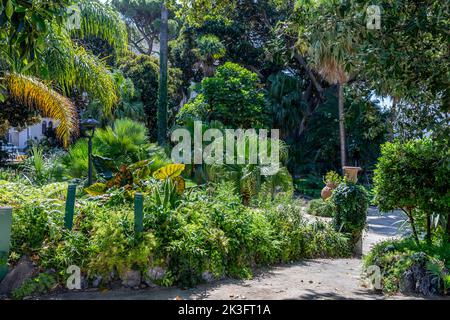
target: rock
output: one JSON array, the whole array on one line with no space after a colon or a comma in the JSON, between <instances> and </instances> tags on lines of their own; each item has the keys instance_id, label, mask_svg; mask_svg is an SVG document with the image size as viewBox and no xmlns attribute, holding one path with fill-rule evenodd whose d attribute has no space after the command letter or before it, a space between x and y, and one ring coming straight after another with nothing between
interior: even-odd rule
<instances>
[{"instance_id":1,"label":"rock","mask_svg":"<svg viewBox=\"0 0 450 320\"><path fill-rule=\"evenodd\" d=\"M412 270L409 270L405 271L400 279L399 288L400 292L404 294L410 294L415 293L416 289L416 282L413 271Z\"/></svg>"},{"instance_id":2,"label":"rock","mask_svg":"<svg viewBox=\"0 0 450 320\"><path fill-rule=\"evenodd\" d=\"M427 272L426 266L424 260L420 260L406 271L403 274L400 279L399 289L401 293L406 294L414 294L418 293L427 296L434 296L439 294L440 290L439 286L440 286L438 277Z\"/></svg>"},{"instance_id":3,"label":"rock","mask_svg":"<svg viewBox=\"0 0 450 320\"><path fill-rule=\"evenodd\" d=\"M139 271L133 270L127 270L121 277L123 287L124 286L130 288L138 287L140 285L141 281L141 275Z\"/></svg>"},{"instance_id":4,"label":"rock","mask_svg":"<svg viewBox=\"0 0 450 320\"><path fill-rule=\"evenodd\" d=\"M88 289L89 285L87 276L85 275L81 275L80 283L81 289L82 290L84 290Z\"/></svg>"},{"instance_id":5,"label":"rock","mask_svg":"<svg viewBox=\"0 0 450 320\"><path fill-rule=\"evenodd\" d=\"M205 282L210 283L214 281L215 279L215 277L211 272L207 271L202 273L202 278Z\"/></svg>"},{"instance_id":6,"label":"rock","mask_svg":"<svg viewBox=\"0 0 450 320\"><path fill-rule=\"evenodd\" d=\"M94 288L98 288L100 285L103 279L103 277L99 275L97 276L95 276L93 281L92 282L92 287Z\"/></svg>"},{"instance_id":7,"label":"rock","mask_svg":"<svg viewBox=\"0 0 450 320\"><path fill-rule=\"evenodd\" d=\"M437 276L430 274L425 274L425 276L420 279L417 285L417 290L422 294L429 297L439 295L440 291L439 285L439 280Z\"/></svg>"},{"instance_id":8,"label":"rock","mask_svg":"<svg viewBox=\"0 0 450 320\"><path fill-rule=\"evenodd\" d=\"M0 284L0 295L9 295L13 290L18 288L28 279L33 277L38 273L32 261L28 257L24 256L19 261L17 265L14 269L9 272Z\"/></svg>"},{"instance_id":9,"label":"rock","mask_svg":"<svg viewBox=\"0 0 450 320\"><path fill-rule=\"evenodd\" d=\"M51 268L53 269L49 269L44 272L48 275L56 275L56 273L57 273L55 269Z\"/></svg>"},{"instance_id":10,"label":"rock","mask_svg":"<svg viewBox=\"0 0 450 320\"><path fill-rule=\"evenodd\" d=\"M147 278L152 281L158 280L162 280L165 276L166 272L162 267L152 267L154 268L149 268L146 275L147 275Z\"/></svg>"}]
</instances>

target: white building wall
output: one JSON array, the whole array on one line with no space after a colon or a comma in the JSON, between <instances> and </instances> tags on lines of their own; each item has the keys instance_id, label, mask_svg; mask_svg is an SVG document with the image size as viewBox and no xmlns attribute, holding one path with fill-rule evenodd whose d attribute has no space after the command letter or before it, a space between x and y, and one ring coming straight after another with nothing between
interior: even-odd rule
<instances>
[{"instance_id":1,"label":"white building wall","mask_svg":"<svg viewBox=\"0 0 450 320\"><path fill-rule=\"evenodd\" d=\"M49 118L42 118L41 122L35 124L24 129L19 131L15 128L10 128L8 134L8 142L14 144L19 149L23 149L27 147L28 140L32 139L36 141L42 140L45 136L43 129L43 123L45 122L48 129L50 121L53 125L53 129L56 126L55 121Z\"/></svg>"}]
</instances>

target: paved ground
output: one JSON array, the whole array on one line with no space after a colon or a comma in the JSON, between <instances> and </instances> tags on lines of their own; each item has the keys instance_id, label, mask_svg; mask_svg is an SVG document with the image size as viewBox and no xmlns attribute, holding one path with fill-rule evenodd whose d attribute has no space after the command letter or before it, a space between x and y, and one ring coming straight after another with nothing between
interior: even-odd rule
<instances>
[{"instance_id":1,"label":"paved ground","mask_svg":"<svg viewBox=\"0 0 450 320\"><path fill-rule=\"evenodd\" d=\"M174 288L158 288L139 290L127 290L123 289L110 291L72 292L49 296L45 299L129 299L144 300L151 299L162 300L179 298L186 299L236 299L240 300L251 299L261 300L278 299L387 299L388 297L378 294L365 287L361 280L361 259L316 259L302 261L287 265L281 265L266 269L261 269L253 279L244 281L234 280L225 280L210 284L201 285L193 289L185 290ZM398 236L402 233L401 223L404 218L400 211L381 216L376 209L370 208L368 219L368 228L364 240L363 251L367 252L374 243L384 239ZM404 296L396 296L389 299L404 299ZM310 220L317 218L309 216Z\"/></svg>"}]
</instances>

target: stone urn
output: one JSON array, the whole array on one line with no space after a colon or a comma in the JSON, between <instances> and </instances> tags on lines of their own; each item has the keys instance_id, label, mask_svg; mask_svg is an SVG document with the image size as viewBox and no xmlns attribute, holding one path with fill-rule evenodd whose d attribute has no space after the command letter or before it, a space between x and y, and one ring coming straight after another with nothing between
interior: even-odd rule
<instances>
[{"instance_id":1,"label":"stone urn","mask_svg":"<svg viewBox=\"0 0 450 320\"><path fill-rule=\"evenodd\" d=\"M344 176L345 176L347 181L355 183L358 181L358 173L363 169L359 167L355 167L345 166L344 168L343 166Z\"/></svg>"},{"instance_id":2,"label":"stone urn","mask_svg":"<svg viewBox=\"0 0 450 320\"><path fill-rule=\"evenodd\" d=\"M332 193L333 190L337 187L335 183L329 182L327 182L325 187L322 189L321 194L322 199L325 200L331 197Z\"/></svg>"}]
</instances>

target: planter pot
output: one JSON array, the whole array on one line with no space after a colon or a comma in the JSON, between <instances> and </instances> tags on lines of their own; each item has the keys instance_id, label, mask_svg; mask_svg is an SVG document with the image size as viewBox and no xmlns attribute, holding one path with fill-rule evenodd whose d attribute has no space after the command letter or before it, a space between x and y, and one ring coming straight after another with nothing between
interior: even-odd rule
<instances>
[{"instance_id":1,"label":"planter pot","mask_svg":"<svg viewBox=\"0 0 450 320\"><path fill-rule=\"evenodd\" d=\"M323 188L321 192L321 196L323 200L325 200L331 197L333 189L331 189L331 188L327 186Z\"/></svg>"},{"instance_id":2,"label":"planter pot","mask_svg":"<svg viewBox=\"0 0 450 320\"><path fill-rule=\"evenodd\" d=\"M355 183L358 181L358 173L363 169L359 167L355 167L345 166L344 168L343 166L344 175L348 181Z\"/></svg>"},{"instance_id":3,"label":"planter pot","mask_svg":"<svg viewBox=\"0 0 450 320\"><path fill-rule=\"evenodd\" d=\"M331 197L332 193L333 190L337 188L336 184L332 183L326 183L326 186L322 189L321 194L322 199L325 200Z\"/></svg>"}]
</instances>

